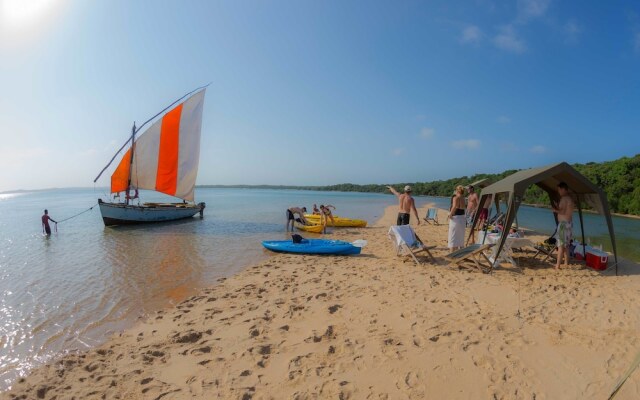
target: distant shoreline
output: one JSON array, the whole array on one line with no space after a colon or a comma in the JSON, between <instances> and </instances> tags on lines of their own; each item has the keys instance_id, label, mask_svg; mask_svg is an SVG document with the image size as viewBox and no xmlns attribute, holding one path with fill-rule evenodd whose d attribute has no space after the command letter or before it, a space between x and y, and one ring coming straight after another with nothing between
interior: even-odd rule
<instances>
[{"instance_id":1,"label":"distant shoreline","mask_svg":"<svg viewBox=\"0 0 640 400\"><path fill-rule=\"evenodd\" d=\"M196 185L196 188L207 189L243 189L286 190L298 190L313 191L330 192L353 193L365 193L384 194L389 195L390 193L379 192L353 191L323 190L313 186L274 185ZM0 195L9 194L22 194L32 192L39 192L57 190L93 189L94 187L71 187L65 188L27 189L12 190L0 192ZM613 216L640 220L640 215L626 214L611 212ZM550 209L550 206L542 204L536 204L522 203L524 205L536 208L541 208ZM416 195L420 197L447 198L447 196L425 195ZM590 210L583 210L585 213L598 214L597 212ZM103 189L108 187L95 187L97 189Z\"/></svg>"}]
</instances>

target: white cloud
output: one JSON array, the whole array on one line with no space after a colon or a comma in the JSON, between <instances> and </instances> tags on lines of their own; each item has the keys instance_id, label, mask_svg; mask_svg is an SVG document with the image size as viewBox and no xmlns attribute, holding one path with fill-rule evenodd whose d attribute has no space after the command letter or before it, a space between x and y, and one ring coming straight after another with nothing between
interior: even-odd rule
<instances>
[{"instance_id":1,"label":"white cloud","mask_svg":"<svg viewBox=\"0 0 640 400\"><path fill-rule=\"evenodd\" d=\"M507 124L511 122L511 119L509 117L502 115L497 118L496 121L501 124Z\"/></svg>"},{"instance_id":2,"label":"white cloud","mask_svg":"<svg viewBox=\"0 0 640 400\"><path fill-rule=\"evenodd\" d=\"M396 148L392 150L392 155L397 156L401 156L404 152L404 148Z\"/></svg>"},{"instance_id":3,"label":"white cloud","mask_svg":"<svg viewBox=\"0 0 640 400\"><path fill-rule=\"evenodd\" d=\"M519 151L519 148L515 143L511 142L504 142L503 144L502 142L500 147L503 152L515 152Z\"/></svg>"},{"instance_id":4,"label":"white cloud","mask_svg":"<svg viewBox=\"0 0 640 400\"><path fill-rule=\"evenodd\" d=\"M526 19L539 17L543 16L546 12L550 3L550 0L518 0L518 12L521 19Z\"/></svg>"},{"instance_id":5,"label":"white cloud","mask_svg":"<svg viewBox=\"0 0 640 400\"><path fill-rule=\"evenodd\" d=\"M536 154L542 154L546 152L547 150L544 146L540 145L536 145L532 147L531 146L530 152Z\"/></svg>"},{"instance_id":6,"label":"white cloud","mask_svg":"<svg viewBox=\"0 0 640 400\"><path fill-rule=\"evenodd\" d=\"M526 45L522 40L518 38L516 33L512 25L507 25L499 29L500 33L494 37L493 42L495 46L501 49L512 52L517 54L522 53L526 50Z\"/></svg>"},{"instance_id":7,"label":"white cloud","mask_svg":"<svg viewBox=\"0 0 640 400\"><path fill-rule=\"evenodd\" d=\"M572 19L565 24L563 28L565 36L565 41L570 44L577 43L579 36L582 32L582 26Z\"/></svg>"},{"instance_id":8,"label":"white cloud","mask_svg":"<svg viewBox=\"0 0 640 400\"><path fill-rule=\"evenodd\" d=\"M423 127L420 132L420 136L425 139L430 139L434 137L435 135L435 130L432 128L431 128Z\"/></svg>"},{"instance_id":9,"label":"white cloud","mask_svg":"<svg viewBox=\"0 0 640 400\"><path fill-rule=\"evenodd\" d=\"M451 142L452 147L456 149L469 149L471 150L479 148L481 144L479 140L475 139L461 139L463 140L458 140Z\"/></svg>"},{"instance_id":10,"label":"white cloud","mask_svg":"<svg viewBox=\"0 0 640 400\"><path fill-rule=\"evenodd\" d=\"M463 29L460 39L460 43L467 44L476 44L480 42L483 36L483 34L479 27L473 25L469 25Z\"/></svg>"}]
</instances>

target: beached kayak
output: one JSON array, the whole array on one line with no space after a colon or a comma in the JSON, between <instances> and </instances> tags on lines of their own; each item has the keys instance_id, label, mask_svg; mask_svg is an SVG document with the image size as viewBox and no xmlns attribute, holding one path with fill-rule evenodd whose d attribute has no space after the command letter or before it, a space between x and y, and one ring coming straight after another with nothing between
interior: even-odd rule
<instances>
[{"instance_id":1,"label":"beached kayak","mask_svg":"<svg viewBox=\"0 0 640 400\"><path fill-rule=\"evenodd\" d=\"M302 243L294 243L290 240L278 241L263 241L262 244L267 249L277 252L295 253L304 254L316 254L339 255L347 255L360 254L361 250L361 247L357 247L350 243L336 240L314 239L303 239Z\"/></svg>"},{"instance_id":2,"label":"beached kayak","mask_svg":"<svg viewBox=\"0 0 640 400\"><path fill-rule=\"evenodd\" d=\"M331 220L327 218L327 226L344 227L367 227L367 221L363 220L346 218L334 216L334 220L335 224L332 224ZM310 222L320 224L320 215L305 214L305 219L309 220Z\"/></svg>"},{"instance_id":3,"label":"beached kayak","mask_svg":"<svg viewBox=\"0 0 640 400\"><path fill-rule=\"evenodd\" d=\"M302 224L297 222L295 222L294 226L298 229L304 231L314 233L322 233L324 228L322 225L313 224L307 225Z\"/></svg>"}]
</instances>

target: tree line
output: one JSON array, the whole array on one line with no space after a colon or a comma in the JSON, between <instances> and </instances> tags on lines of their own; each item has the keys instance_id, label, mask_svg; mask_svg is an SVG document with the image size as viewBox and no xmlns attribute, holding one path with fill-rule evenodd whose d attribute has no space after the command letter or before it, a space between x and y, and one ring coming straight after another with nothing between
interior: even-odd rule
<instances>
[{"instance_id":1,"label":"tree line","mask_svg":"<svg viewBox=\"0 0 640 400\"><path fill-rule=\"evenodd\" d=\"M624 214L640 215L640 153L632 157L623 157L616 160L597 163L593 162L572 165L575 169L605 191L612 212ZM465 186L485 178L494 183L518 171L519 170L508 170L501 173L493 174L478 174L428 182L405 182L389 184L399 190L406 185L412 185L413 195L436 196L451 196L456 186L461 185ZM232 187L255 188L265 188L353 192L388 193L387 184L368 184L362 185L347 183L324 186L279 186L261 185L257 186L241 185ZM547 194L534 184L526 191L523 202L527 204L548 205L549 201ZM206 186L210 187L222 187L220 186Z\"/></svg>"}]
</instances>

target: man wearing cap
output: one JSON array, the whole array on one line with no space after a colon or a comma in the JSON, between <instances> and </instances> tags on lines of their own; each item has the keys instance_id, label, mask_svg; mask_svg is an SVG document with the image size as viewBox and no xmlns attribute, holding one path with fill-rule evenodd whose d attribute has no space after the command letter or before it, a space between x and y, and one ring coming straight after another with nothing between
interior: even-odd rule
<instances>
[{"instance_id":1,"label":"man wearing cap","mask_svg":"<svg viewBox=\"0 0 640 400\"><path fill-rule=\"evenodd\" d=\"M392 186L386 186L399 200L399 211L397 219L397 225L409 225L410 217L410 213L412 209L413 211L419 226L420 224L420 220L415 206L415 202L411 195L412 189L409 185L406 185L403 194L398 193Z\"/></svg>"}]
</instances>

